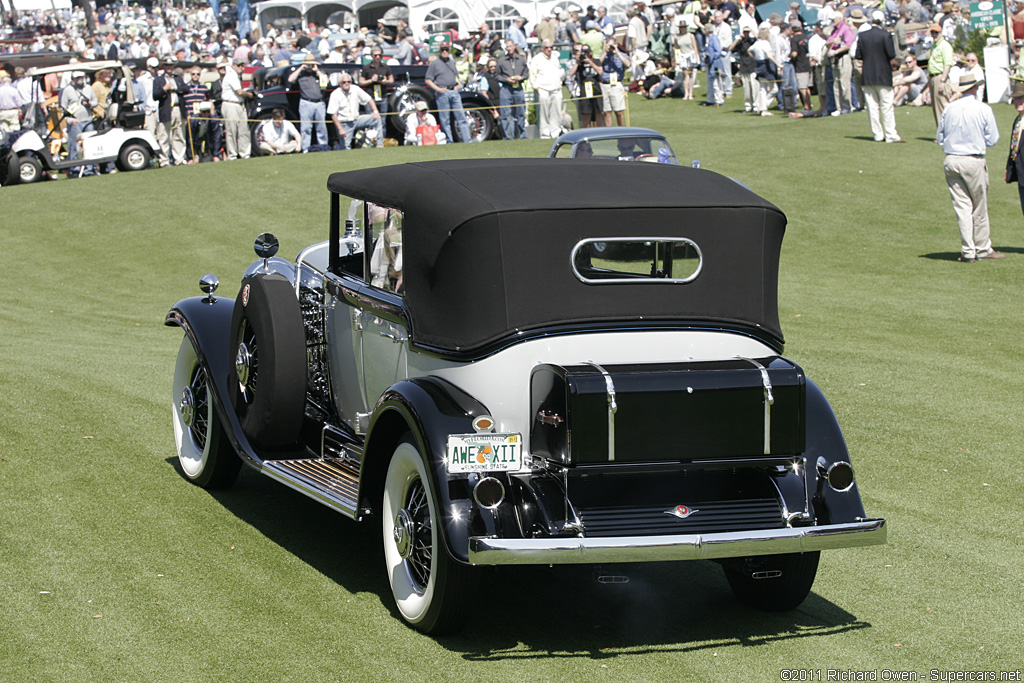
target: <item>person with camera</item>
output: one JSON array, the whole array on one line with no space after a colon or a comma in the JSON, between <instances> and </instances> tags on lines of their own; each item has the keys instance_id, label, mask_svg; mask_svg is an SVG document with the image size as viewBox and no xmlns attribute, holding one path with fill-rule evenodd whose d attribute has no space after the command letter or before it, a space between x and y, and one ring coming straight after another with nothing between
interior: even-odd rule
<instances>
[{"instance_id":1,"label":"person with camera","mask_svg":"<svg viewBox=\"0 0 1024 683\"><path fill-rule=\"evenodd\" d=\"M583 128L602 125L603 102L600 88L602 67L594 60L591 48L586 45L576 45L574 49L574 59L570 61L568 76L572 86L570 90L576 99L579 126Z\"/></svg>"},{"instance_id":2,"label":"person with camera","mask_svg":"<svg viewBox=\"0 0 1024 683\"><path fill-rule=\"evenodd\" d=\"M382 61L382 46L376 45L371 48L371 63L363 66L360 72L358 82L359 86L368 92L375 102L380 113L385 114L388 110L387 96L389 87L394 84L394 76L390 67Z\"/></svg>"},{"instance_id":3,"label":"person with camera","mask_svg":"<svg viewBox=\"0 0 1024 683\"><path fill-rule=\"evenodd\" d=\"M314 125L316 130L316 144L326 146L328 142L326 123L326 108L321 87L321 79L326 83L328 78L319 68L316 58L311 54L307 54L300 67L292 72L288 77L288 82L297 84L300 92L299 112L300 116L300 132L302 140L302 152L308 152L312 142L312 136Z\"/></svg>"},{"instance_id":4,"label":"person with camera","mask_svg":"<svg viewBox=\"0 0 1024 683\"><path fill-rule=\"evenodd\" d=\"M620 52L613 38L607 38L604 44L604 50L600 56L601 70L600 74L602 97L602 103L605 126L612 126L612 112L614 112L617 125L624 126L624 112L626 107L625 92L623 85L625 69L631 66L631 61L624 53Z\"/></svg>"}]
</instances>

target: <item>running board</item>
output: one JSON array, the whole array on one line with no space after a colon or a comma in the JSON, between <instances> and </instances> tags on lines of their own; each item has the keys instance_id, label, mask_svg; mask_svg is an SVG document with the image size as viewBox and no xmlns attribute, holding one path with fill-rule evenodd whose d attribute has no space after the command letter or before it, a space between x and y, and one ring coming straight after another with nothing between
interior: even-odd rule
<instances>
[{"instance_id":1,"label":"running board","mask_svg":"<svg viewBox=\"0 0 1024 683\"><path fill-rule=\"evenodd\" d=\"M358 469L359 463L350 458L326 458L322 459L276 460L264 461L260 472L353 519L357 519L357 502L359 473Z\"/></svg>"}]
</instances>

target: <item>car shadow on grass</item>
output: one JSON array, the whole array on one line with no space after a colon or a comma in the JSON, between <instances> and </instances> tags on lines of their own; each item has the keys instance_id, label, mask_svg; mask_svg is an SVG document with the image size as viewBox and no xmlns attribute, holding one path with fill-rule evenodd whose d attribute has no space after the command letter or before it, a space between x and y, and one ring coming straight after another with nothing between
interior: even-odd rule
<instances>
[{"instance_id":1,"label":"car shadow on grass","mask_svg":"<svg viewBox=\"0 0 1024 683\"><path fill-rule=\"evenodd\" d=\"M871 626L813 592L797 610L781 613L764 612L745 607L734 599L719 565L697 561L635 564L618 569L587 566L535 567L502 567L495 570L481 595L488 597L461 634L436 639L445 647L473 661L560 658L602 659L656 652L684 652L709 650L738 645L761 645L782 640L830 635ZM628 583L600 584L594 575L603 570L629 579Z\"/></svg>"},{"instance_id":2,"label":"car shadow on grass","mask_svg":"<svg viewBox=\"0 0 1024 683\"><path fill-rule=\"evenodd\" d=\"M479 567L477 595L465 597L474 604L460 633L435 639L438 644L470 661L587 657L607 658L653 651L699 651L734 645L761 645L775 641L829 635L871 627L840 607L813 592L797 610L781 613L758 612L735 601L718 564L697 561L595 567L591 565L495 567ZM400 622L383 569L379 524L375 519L357 523L300 494L245 467L231 489L209 492L224 507L284 549L348 591L377 594L384 609ZM177 457L167 459L178 470Z\"/></svg>"}]
</instances>

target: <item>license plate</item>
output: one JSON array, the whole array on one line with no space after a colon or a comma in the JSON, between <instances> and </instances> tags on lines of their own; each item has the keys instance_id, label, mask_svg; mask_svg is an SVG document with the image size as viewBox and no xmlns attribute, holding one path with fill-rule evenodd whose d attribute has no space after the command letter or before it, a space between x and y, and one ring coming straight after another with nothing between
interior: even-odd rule
<instances>
[{"instance_id":1,"label":"license plate","mask_svg":"<svg viewBox=\"0 0 1024 683\"><path fill-rule=\"evenodd\" d=\"M449 435L447 440L446 465L449 473L460 473L490 471L516 471L522 468L522 439L520 434L481 433L477 434Z\"/></svg>"}]
</instances>

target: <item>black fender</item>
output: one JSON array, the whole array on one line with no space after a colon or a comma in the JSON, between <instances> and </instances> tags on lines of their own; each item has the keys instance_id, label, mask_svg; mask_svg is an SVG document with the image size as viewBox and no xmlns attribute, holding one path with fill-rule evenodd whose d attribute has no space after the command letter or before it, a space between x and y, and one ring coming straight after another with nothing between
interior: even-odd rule
<instances>
[{"instance_id":1,"label":"black fender","mask_svg":"<svg viewBox=\"0 0 1024 683\"><path fill-rule=\"evenodd\" d=\"M388 389L379 399L367 431L360 480L359 504L363 510L380 510L379 503L389 459L404 432L410 430L418 448L426 457L428 476L437 495L444 522L442 534L449 555L457 561L468 564L468 543L470 522L475 510L486 515L493 526L490 513L475 506L465 480L449 480L445 465L447 437L451 434L474 433L472 422L476 416L490 414L480 402L454 385L437 378L419 378L400 381Z\"/></svg>"},{"instance_id":2,"label":"black fender","mask_svg":"<svg viewBox=\"0 0 1024 683\"><path fill-rule=\"evenodd\" d=\"M180 327L189 338L212 383L213 398L224 429L236 451L245 463L257 469L262 468L262 460L255 452L242 430L241 425L229 399L229 382L235 381L234 359L230 351L231 322L235 299L224 297L197 297L182 299L172 306L165 318L164 325L174 327Z\"/></svg>"},{"instance_id":3,"label":"black fender","mask_svg":"<svg viewBox=\"0 0 1024 683\"><path fill-rule=\"evenodd\" d=\"M814 511L817 524L830 524L852 522L866 517L855 479L851 488L844 492L838 492L829 487L817 466L819 458L823 459L827 467L837 462L844 461L852 464L838 421L825 395L811 380L806 380L806 431L807 494L814 502Z\"/></svg>"}]
</instances>

